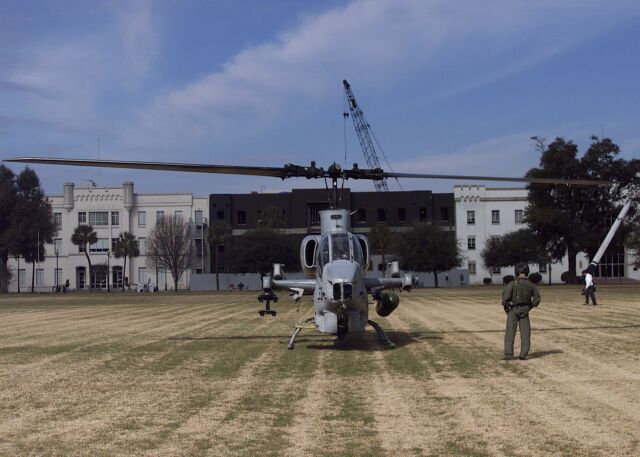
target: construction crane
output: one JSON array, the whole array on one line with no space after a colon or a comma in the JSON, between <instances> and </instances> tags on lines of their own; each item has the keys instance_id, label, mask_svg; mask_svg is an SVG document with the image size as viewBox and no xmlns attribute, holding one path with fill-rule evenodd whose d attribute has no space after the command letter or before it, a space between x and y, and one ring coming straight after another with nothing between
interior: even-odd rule
<instances>
[{"instance_id":1,"label":"construction crane","mask_svg":"<svg viewBox=\"0 0 640 457\"><path fill-rule=\"evenodd\" d=\"M373 169L381 169L380 163L372 139L373 133L370 131L370 127L352 92L351 87L347 80L343 80L343 84L355 130L365 158L368 168ZM390 190L385 177L384 179L372 181L377 192ZM391 172L391 167L385 157L388 166ZM349 114L345 112L344 115L346 118ZM384 156L384 152L381 151Z\"/></svg>"}]
</instances>

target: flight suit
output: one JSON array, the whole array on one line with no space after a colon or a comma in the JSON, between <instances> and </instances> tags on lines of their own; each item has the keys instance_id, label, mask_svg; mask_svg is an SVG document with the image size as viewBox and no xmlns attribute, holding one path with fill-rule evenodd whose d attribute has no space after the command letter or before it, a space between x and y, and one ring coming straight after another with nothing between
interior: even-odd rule
<instances>
[{"instance_id":1,"label":"flight suit","mask_svg":"<svg viewBox=\"0 0 640 457\"><path fill-rule=\"evenodd\" d=\"M507 319L504 343L504 350L505 358L513 358L513 354L515 335L519 324L520 327L521 343L520 358L526 358L528 354L530 346L530 330L529 311L540 303L541 298L536 286L527 279L519 277L507 284L502 295L502 303L507 313Z\"/></svg>"}]
</instances>

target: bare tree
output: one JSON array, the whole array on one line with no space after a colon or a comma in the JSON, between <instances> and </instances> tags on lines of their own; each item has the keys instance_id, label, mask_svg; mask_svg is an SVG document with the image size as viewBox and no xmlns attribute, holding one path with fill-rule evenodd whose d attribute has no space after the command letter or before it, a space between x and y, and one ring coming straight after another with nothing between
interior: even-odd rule
<instances>
[{"instance_id":1,"label":"bare tree","mask_svg":"<svg viewBox=\"0 0 640 457\"><path fill-rule=\"evenodd\" d=\"M184 221L182 217L174 215L164 217L150 232L147 239L147 265L150 269L154 270L158 269L169 270L173 278L176 292L178 289L178 283L185 271L192 267L195 257L195 251L191 237L189 235L189 226Z\"/></svg>"}]
</instances>

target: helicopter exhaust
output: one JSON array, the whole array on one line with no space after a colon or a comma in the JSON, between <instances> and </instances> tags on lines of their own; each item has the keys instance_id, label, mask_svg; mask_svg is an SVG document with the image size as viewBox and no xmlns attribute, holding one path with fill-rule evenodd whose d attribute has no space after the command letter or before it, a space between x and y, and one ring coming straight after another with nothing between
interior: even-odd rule
<instances>
[{"instance_id":1,"label":"helicopter exhaust","mask_svg":"<svg viewBox=\"0 0 640 457\"><path fill-rule=\"evenodd\" d=\"M376 309L377 314L382 317L386 317L390 315L399 305L399 299L398 295L392 292L393 293L382 293L377 300Z\"/></svg>"}]
</instances>

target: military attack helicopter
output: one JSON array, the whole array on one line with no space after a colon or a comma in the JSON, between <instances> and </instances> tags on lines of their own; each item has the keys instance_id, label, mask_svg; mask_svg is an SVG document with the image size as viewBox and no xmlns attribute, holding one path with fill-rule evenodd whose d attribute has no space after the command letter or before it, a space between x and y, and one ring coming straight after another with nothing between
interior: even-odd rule
<instances>
[{"instance_id":1,"label":"military attack helicopter","mask_svg":"<svg viewBox=\"0 0 640 457\"><path fill-rule=\"evenodd\" d=\"M263 277L262 292L258 297L259 302L265 302L265 309L260 310L260 315L276 315L276 311L271 309L271 302L277 302L278 298L273 290L287 290L297 304L304 294L313 294L315 312L314 316L298 324L288 342L288 348L293 350L296 337L303 328L312 328L324 333L335 334L339 340L350 334L363 332L368 323L376 330L381 342L392 348L393 343L377 323L369 319L369 293L376 303L376 313L382 317L388 316L399 306L399 298L395 290L409 290L415 285L411 275L401 275L397 262L391 263L391 278L366 278L364 274L370 261L370 250L366 236L351 232L349 211L339 208L341 198L338 182L350 179L362 179L378 181L390 178L409 178L517 182L550 184L591 185L610 184L605 181L575 179L519 178L385 172L381 168L361 169L355 163L351 169L344 169L335 162L326 169L317 167L315 161L308 166L288 164L282 167L267 167L124 161L36 157L22 157L8 160L8 162L172 171L260 176L266 176L284 179L293 178L324 179L329 196L330 208L320 212L321 222L321 234L304 237L300 250L300 257L303 270L311 279L290 280L284 279L282 264L275 264L271 275Z\"/></svg>"}]
</instances>

